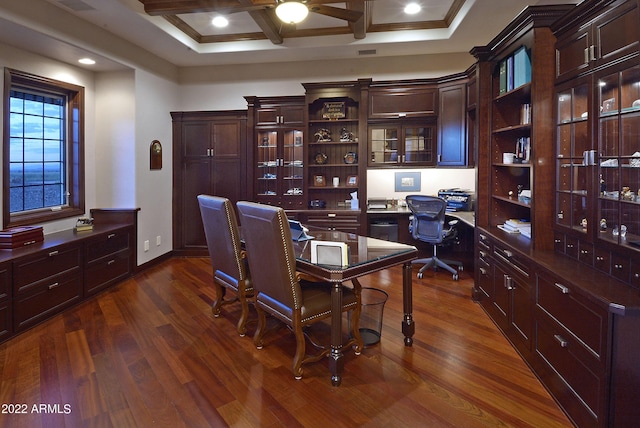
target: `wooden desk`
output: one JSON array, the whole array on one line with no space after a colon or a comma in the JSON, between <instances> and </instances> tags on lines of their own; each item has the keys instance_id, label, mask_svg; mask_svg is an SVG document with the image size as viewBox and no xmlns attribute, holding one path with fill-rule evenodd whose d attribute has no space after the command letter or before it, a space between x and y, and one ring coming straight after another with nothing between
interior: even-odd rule
<instances>
[{"instance_id":1,"label":"wooden desk","mask_svg":"<svg viewBox=\"0 0 640 428\"><path fill-rule=\"evenodd\" d=\"M402 324L405 346L411 346L413 342L412 337L415 331L412 315L412 282L411 261L417 257L417 250L414 246L375 239L344 232L314 229L309 232L316 240L340 242L348 243L350 254L348 266L342 267L315 264L311 262L311 248L310 241L295 242L296 255L297 261L296 270L308 274L333 284L331 328L331 352L329 356L329 366L331 373L331 381L334 386L340 385L344 363L342 349L342 284L346 281L352 280L354 287L360 287L357 278L383 269L402 264L403 268L403 302L404 318Z\"/></svg>"}]
</instances>

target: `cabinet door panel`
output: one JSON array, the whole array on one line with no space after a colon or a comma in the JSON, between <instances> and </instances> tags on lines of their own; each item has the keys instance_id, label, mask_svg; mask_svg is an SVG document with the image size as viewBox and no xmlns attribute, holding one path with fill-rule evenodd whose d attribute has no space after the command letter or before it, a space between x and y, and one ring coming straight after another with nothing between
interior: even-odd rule
<instances>
[{"instance_id":1,"label":"cabinet door panel","mask_svg":"<svg viewBox=\"0 0 640 428\"><path fill-rule=\"evenodd\" d=\"M23 330L47 318L53 314L81 299L82 291L82 276L79 271L71 275L62 275L51 278L48 282L21 295L15 297L14 302L15 328L16 332Z\"/></svg>"},{"instance_id":2,"label":"cabinet door panel","mask_svg":"<svg viewBox=\"0 0 640 428\"><path fill-rule=\"evenodd\" d=\"M623 56L637 50L640 38L640 15L638 12L637 2L632 1L623 6L618 7L608 14L595 24L594 30L596 34L595 39L596 39L599 58L599 63L607 63Z\"/></svg>"},{"instance_id":3,"label":"cabinet door panel","mask_svg":"<svg viewBox=\"0 0 640 428\"><path fill-rule=\"evenodd\" d=\"M438 165L447 166L461 166L466 164L466 159L465 112L465 85L460 85L447 88L442 88L439 93L439 107L438 126L439 133L438 144Z\"/></svg>"},{"instance_id":4,"label":"cabinet door panel","mask_svg":"<svg viewBox=\"0 0 640 428\"><path fill-rule=\"evenodd\" d=\"M241 125L237 122L233 122L229 123L217 123L213 125L212 152L212 156L219 158L223 158L227 157L238 158L241 154Z\"/></svg>"},{"instance_id":5,"label":"cabinet door panel","mask_svg":"<svg viewBox=\"0 0 640 428\"><path fill-rule=\"evenodd\" d=\"M560 38L556 45L556 75L558 80L562 80L577 75L581 70L586 69L589 65L589 47L590 43L588 31L581 31L576 30L570 32L568 37Z\"/></svg>"},{"instance_id":6,"label":"cabinet door panel","mask_svg":"<svg viewBox=\"0 0 640 428\"><path fill-rule=\"evenodd\" d=\"M437 91L433 88L426 88L422 89L393 89L376 91L370 90L369 115L370 118L386 118L409 117L431 116L436 114L436 101Z\"/></svg>"},{"instance_id":7,"label":"cabinet door panel","mask_svg":"<svg viewBox=\"0 0 640 428\"><path fill-rule=\"evenodd\" d=\"M210 147L210 124L204 121L202 122L196 122L184 123L181 130L182 134L181 138L182 142L182 155L187 157L200 156L209 156L208 150Z\"/></svg>"}]
</instances>

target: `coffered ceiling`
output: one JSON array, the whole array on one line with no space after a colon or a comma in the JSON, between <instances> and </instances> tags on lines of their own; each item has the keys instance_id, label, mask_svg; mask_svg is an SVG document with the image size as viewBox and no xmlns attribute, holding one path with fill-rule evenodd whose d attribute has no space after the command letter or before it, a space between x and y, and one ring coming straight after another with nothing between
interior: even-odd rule
<instances>
[{"instance_id":1,"label":"coffered ceiling","mask_svg":"<svg viewBox=\"0 0 640 428\"><path fill-rule=\"evenodd\" d=\"M95 70L107 70L117 66L117 56L112 52L129 43L178 67L320 60L327 63L366 56L383 58L415 55L468 52L473 46L486 44L528 5L542 5L580 2L574 0L355 0L344 2L325 0L307 0L310 13L304 21L295 25L282 23L275 15L276 0L30 0L22 2L0 2L0 41L75 64L79 54L95 55L102 59ZM420 4L422 11L411 16L403 12L404 6L410 1ZM228 27L218 28L212 25L212 19L219 15L226 16Z\"/></svg>"}]
</instances>

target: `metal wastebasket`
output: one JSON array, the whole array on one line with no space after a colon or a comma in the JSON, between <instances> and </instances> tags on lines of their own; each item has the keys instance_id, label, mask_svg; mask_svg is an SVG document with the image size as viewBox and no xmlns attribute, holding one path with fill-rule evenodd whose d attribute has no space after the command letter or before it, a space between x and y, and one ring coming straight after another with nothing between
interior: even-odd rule
<instances>
[{"instance_id":1,"label":"metal wastebasket","mask_svg":"<svg viewBox=\"0 0 640 428\"><path fill-rule=\"evenodd\" d=\"M359 331L365 347L371 346L376 344L380 341L382 329L382 325L384 305L388 298L388 294L384 291L379 289L366 287L361 289L361 313L359 323Z\"/></svg>"}]
</instances>

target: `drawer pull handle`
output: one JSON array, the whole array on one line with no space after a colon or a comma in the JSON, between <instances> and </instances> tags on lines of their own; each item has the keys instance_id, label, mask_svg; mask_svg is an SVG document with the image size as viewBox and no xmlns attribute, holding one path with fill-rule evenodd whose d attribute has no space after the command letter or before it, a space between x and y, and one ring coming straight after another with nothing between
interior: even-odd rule
<instances>
[{"instance_id":1,"label":"drawer pull handle","mask_svg":"<svg viewBox=\"0 0 640 428\"><path fill-rule=\"evenodd\" d=\"M621 264L614 264L614 268L619 269L619 270L623 269L623 265Z\"/></svg>"},{"instance_id":2,"label":"drawer pull handle","mask_svg":"<svg viewBox=\"0 0 640 428\"><path fill-rule=\"evenodd\" d=\"M485 258L486 256L486 252L485 252L481 250L479 251L480 257Z\"/></svg>"},{"instance_id":3,"label":"drawer pull handle","mask_svg":"<svg viewBox=\"0 0 640 428\"><path fill-rule=\"evenodd\" d=\"M580 253L585 255L589 253L588 250L581 250Z\"/></svg>"},{"instance_id":4,"label":"drawer pull handle","mask_svg":"<svg viewBox=\"0 0 640 428\"><path fill-rule=\"evenodd\" d=\"M481 267L480 266L479 270L482 275L486 275L487 273L486 269Z\"/></svg>"},{"instance_id":5,"label":"drawer pull handle","mask_svg":"<svg viewBox=\"0 0 640 428\"><path fill-rule=\"evenodd\" d=\"M557 334L555 336L554 334L554 339L559 343L562 348L566 348L568 346L568 342L561 336Z\"/></svg>"},{"instance_id":6,"label":"drawer pull handle","mask_svg":"<svg viewBox=\"0 0 640 428\"><path fill-rule=\"evenodd\" d=\"M640 273L635 273L634 276L635 279L639 279L640 277Z\"/></svg>"},{"instance_id":7,"label":"drawer pull handle","mask_svg":"<svg viewBox=\"0 0 640 428\"><path fill-rule=\"evenodd\" d=\"M515 288L515 286L513 284L513 279L512 277L508 275L504 275L504 285L507 290L514 290Z\"/></svg>"},{"instance_id":8,"label":"drawer pull handle","mask_svg":"<svg viewBox=\"0 0 640 428\"><path fill-rule=\"evenodd\" d=\"M114 233L110 234L107 236L107 239L110 239L116 236L116 234Z\"/></svg>"},{"instance_id":9,"label":"drawer pull handle","mask_svg":"<svg viewBox=\"0 0 640 428\"><path fill-rule=\"evenodd\" d=\"M574 248L574 244L567 244L567 248L571 248L570 249Z\"/></svg>"},{"instance_id":10,"label":"drawer pull handle","mask_svg":"<svg viewBox=\"0 0 640 428\"><path fill-rule=\"evenodd\" d=\"M54 283L49 285L48 288L50 290L51 290L59 286L59 283L57 282Z\"/></svg>"},{"instance_id":11,"label":"drawer pull handle","mask_svg":"<svg viewBox=\"0 0 640 428\"><path fill-rule=\"evenodd\" d=\"M509 258L513 257L513 253L509 250L504 250L504 254Z\"/></svg>"},{"instance_id":12,"label":"drawer pull handle","mask_svg":"<svg viewBox=\"0 0 640 428\"><path fill-rule=\"evenodd\" d=\"M110 259L107 263L107 265L111 265L115 263L115 261L113 258L111 261Z\"/></svg>"},{"instance_id":13,"label":"drawer pull handle","mask_svg":"<svg viewBox=\"0 0 640 428\"><path fill-rule=\"evenodd\" d=\"M335 218L336 216L336 214L334 213L328 213L327 216L331 218Z\"/></svg>"},{"instance_id":14,"label":"drawer pull handle","mask_svg":"<svg viewBox=\"0 0 640 428\"><path fill-rule=\"evenodd\" d=\"M570 289L567 287L557 282L553 284L563 293L561 294L568 294L570 293Z\"/></svg>"},{"instance_id":15,"label":"drawer pull handle","mask_svg":"<svg viewBox=\"0 0 640 428\"><path fill-rule=\"evenodd\" d=\"M598 261L603 261L604 259L605 258L601 256L597 256L596 259Z\"/></svg>"},{"instance_id":16,"label":"drawer pull handle","mask_svg":"<svg viewBox=\"0 0 640 428\"><path fill-rule=\"evenodd\" d=\"M482 240L486 240L487 238L486 239L486 235L482 234L479 234L479 238Z\"/></svg>"},{"instance_id":17,"label":"drawer pull handle","mask_svg":"<svg viewBox=\"0 0 640 428\"><path fill-rule=\"evenodd\" d=\"M48 256L51 257L58 255L59 252L56 250L54 251L52 251L48 253Z\"/></svg>"}]
</instances>

